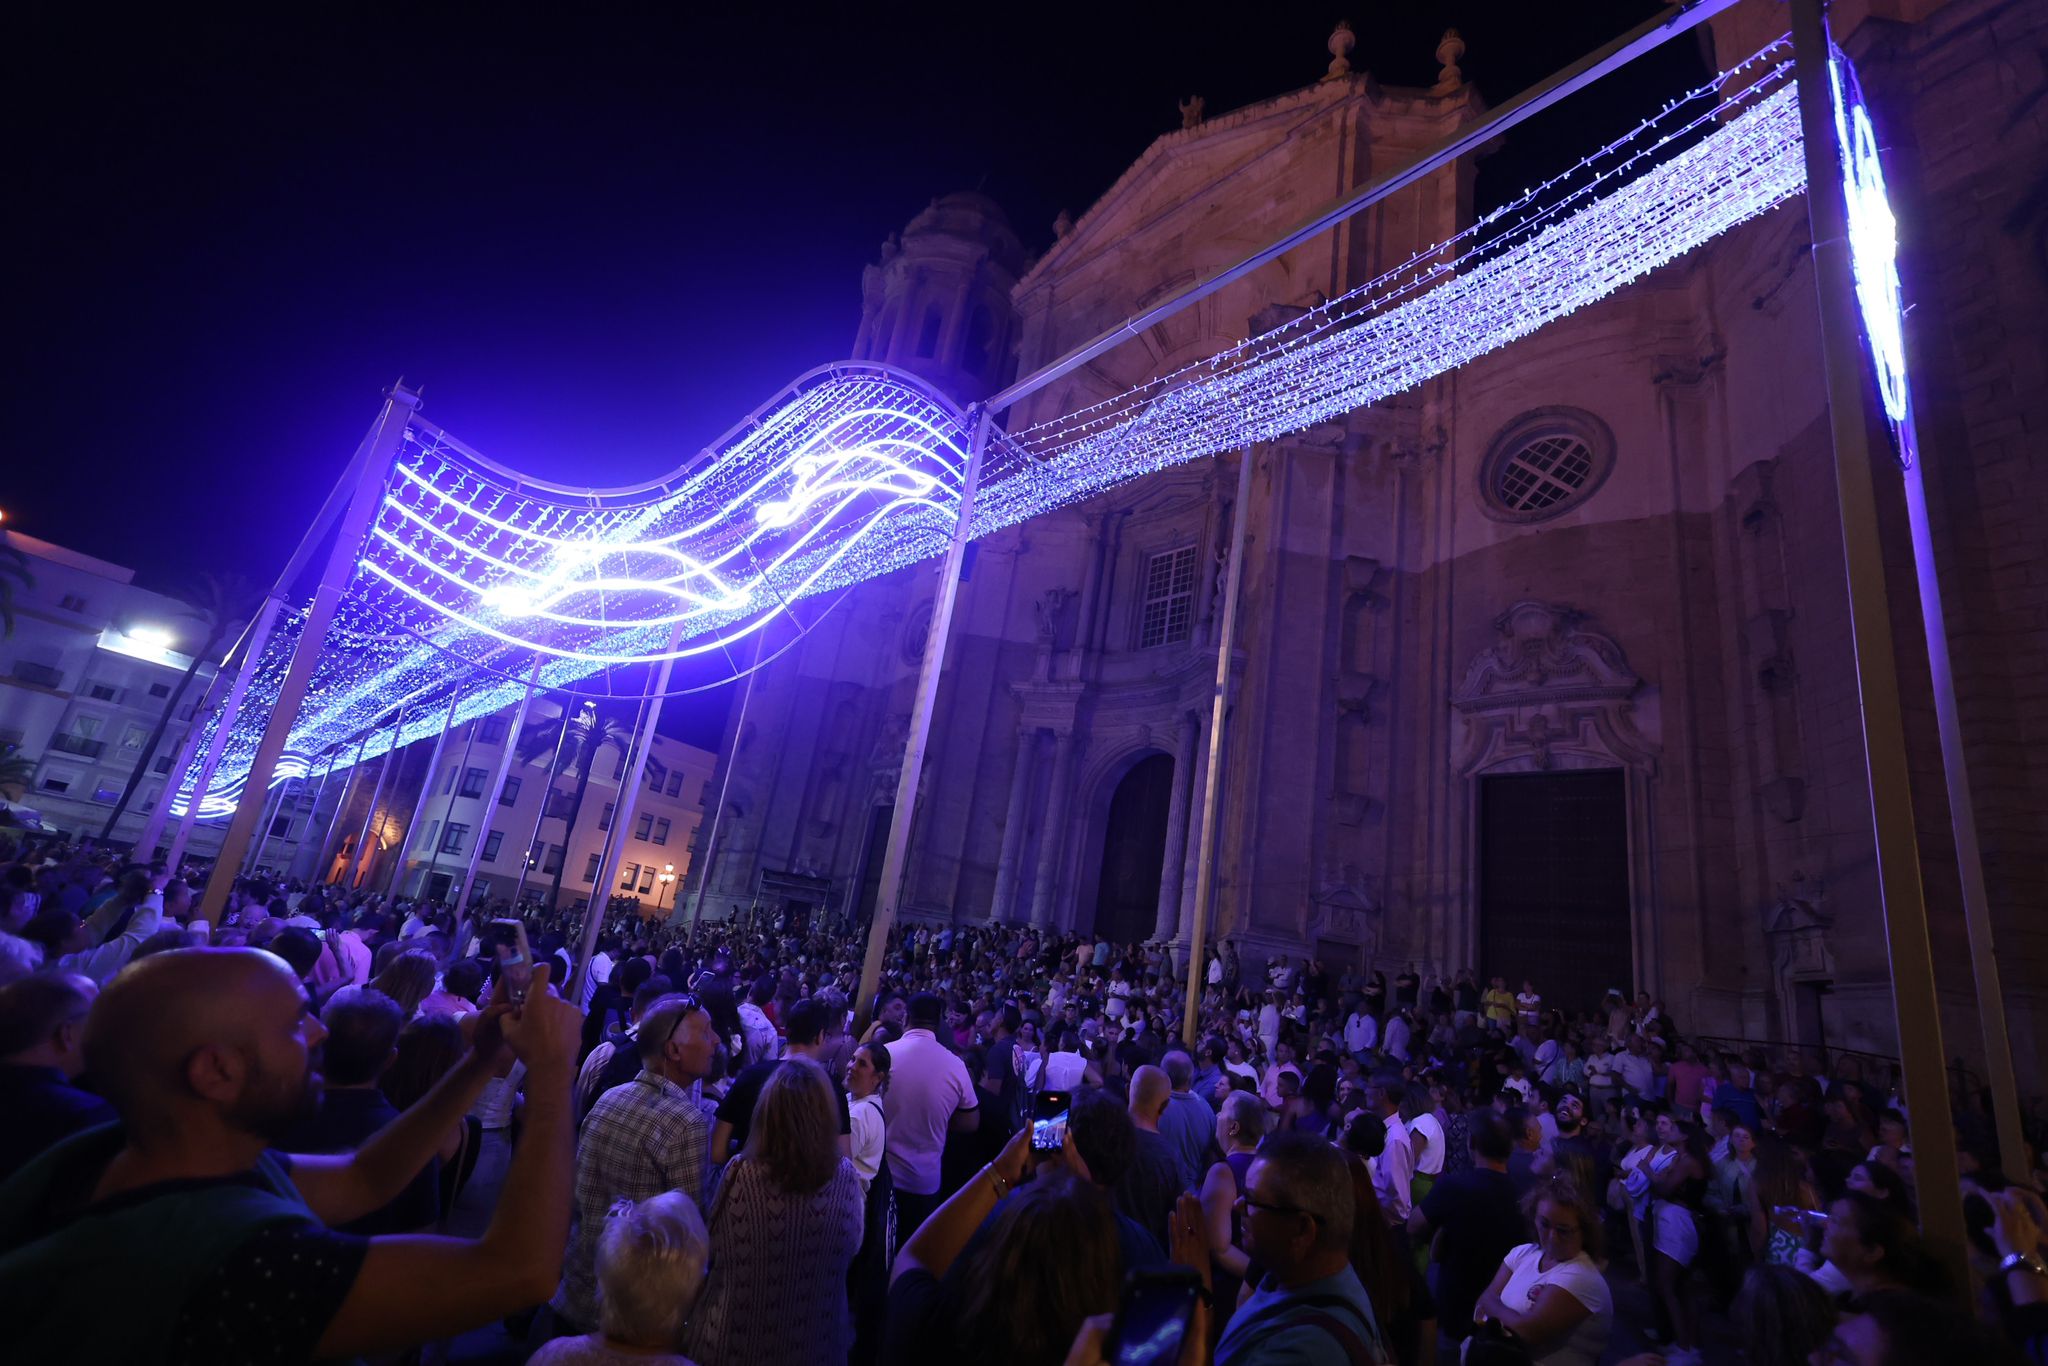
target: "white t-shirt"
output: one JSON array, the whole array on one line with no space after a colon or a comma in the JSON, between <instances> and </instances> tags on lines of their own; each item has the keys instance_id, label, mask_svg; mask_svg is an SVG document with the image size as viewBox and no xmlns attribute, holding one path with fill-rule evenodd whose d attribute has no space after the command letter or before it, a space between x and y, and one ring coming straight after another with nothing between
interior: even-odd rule
<instances>
[{"instance_id":1,"label":"white t-shirt","mask_svg":"<svg viewBox=\"0 0 2048 1366\"><path fill-rule=\"evenodd\" d=\"M885 1141L885 1120L882 1099L877 1094L850 1102L849 1110L852 1144L852 1161L864 1195L884 1161Z\"/></svg>"},{"instance_id":2,"label":"white t-shirt","mask_svg":"<svg viewBox=\"0 0 2048 1366\"><path fill-rule=\"evenodd\" d=\"M1655 1251L1670 1258L1682 1267L1690 1266L1699 1251L1698 1231L1694 1220L1685 1208L1662 1200L1655 1200L1652 1205L1655 1234Z\"/></svg>"},{"instance_id":3,"label":"white t-shirt","mask_svg":"<svg viewBox=\"0 0 2048 1366\"><path fill-rule=\"evenodd\" d=\"M1045 1070L1045 1089L1070 1091L1080 1086L1086 1067L1086 1060L1083 1054L1076 1052L1055 1051L1046 1055Z\"/></svg>"},{"instance_id":4,"label":"white t-shirt","mask_svg":"<svg viewBox=\"0 0 2048 1366\"><path fill-rule=\"evenodd\" d=\"M1500 1299L1510 1308L1523 1313L1532 1307L1535 1288L1551 1284L1570 1294L1590 1312L1562 1345L1534 1359L1543 1366L1597 1366L1612 1330L1612 1295L1598 1268L1585 1253L1540 1272L1541 1248L1535 1243L1520 1245L1509 1253L1502 1264L1511 1272Z\"/></svg>"},{"instance_id":5,"label":"white t-shirt","mask_svg":"<svg viewBox=\"0 0 2048 1366\"><path fill-rule=\"evenodd\" d=\"M1415 1170L1417 1174L1438 1175L1443 1172L1445 1157L1445 1135L1433 1113L1423 1112L1406 1123L1416 1154Z\"/></svg>"},{"instance_id":6,"label":"white t-shirt","mask_svg":"<svg viewBox=\"0 0 2048 1366\"><path fill-rule=\"evenodd\" d=\"M1368 1053L1377 1042L1377 1021L1361 1009L1349 1015L1344 1028L1345 1049L1352 1054Z\"/></svg>"}]
</instances>

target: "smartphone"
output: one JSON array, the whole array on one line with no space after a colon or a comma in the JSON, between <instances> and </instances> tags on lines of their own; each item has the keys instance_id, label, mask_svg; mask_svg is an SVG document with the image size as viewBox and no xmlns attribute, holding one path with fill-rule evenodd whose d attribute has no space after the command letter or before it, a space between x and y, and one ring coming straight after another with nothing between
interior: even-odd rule
<instances>
[{"instance_id":1,"label":"smartphone","mask_svg":"<svg viewBox=\"0 0 2048 1366\"><path fill-rule=\"evenodd\" d=\"M1036 1104L1030 1146L1034 1153L1056 1153L1062 1150L1070 1114L1071 1094L1063 1090L1046 1090L1039 1092Z\"/></svg>"},{"instance_id":2,"label":"smartphone","mask_svg":"<svg viewBox=\"0 0 2048 1366\"><path fill-rule=\"evenodd\" d=\"M1123 1295L1105 1355L1114 1366L1172 1366L1179 1361L1200 1291L1200 1279L1194 1270L1173 1264L1135 1269L1127 1275Z\"/></svg>"},{"instance_id":3,"label":"smartphone","mask_svg":"<svg viewBox=\"0 0 2048 1366\"><path fill-rule=\"evenodd\" d=\"M494 919L491 924L500 931L495 949L498 972L507 985L507 998L514 1006L523 1005L531 983L534 961L523 921L511 918Z\"/></svg>"}]
</instances>

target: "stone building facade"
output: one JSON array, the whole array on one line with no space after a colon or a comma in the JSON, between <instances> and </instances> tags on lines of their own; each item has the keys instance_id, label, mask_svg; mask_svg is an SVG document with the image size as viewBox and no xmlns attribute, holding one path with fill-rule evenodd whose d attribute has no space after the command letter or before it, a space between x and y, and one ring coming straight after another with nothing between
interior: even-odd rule
<instances>
[{"instance_id":1,"label":"stone building facade","mask_svg":"<svg viewBox=\"0 0 2048 1366\"><path fill-rule=\"evenodd\" d=\"M1896 1053L1804 205L1792 202L1617 295L1402 397L1244 454L1178 467L992 537L976 547L962 587L913 835L904 914L1187 938L1236 461L1255 462L1223 773L1215 926L1254 958L1276 951L1531 976L1567 1004L1613 987L1654 991L1695 1029ZM2048 337L2045 12L2011 0L1896 0L1835 13L1890 139L1934 514L1995 923L2023 1079L2048 1059L2048 946L2037 916L2048 881ZM1352 71L1161 137L1038 259L1027 261L999 207L977 194L937 200L868 273L857 356L905 366L966 402L1271 239L1335 196L1403 163L1484 111L1451 54L1436 87L1399 89ZM924 565L864 587L760 679L725 739L733 775L704 909L718 917L760 902L765 878L809 878L829 908L871 906L936 572ZM1109 353L1010 416L1012 428L1116 394L1364 281L1469 222L1473 167L1450 167ZM1878 472L1949 1053L1976 1051L1971 986L1897 471ZM1710 42L1732 60L1783 28L1783 7L1756 0L1715 21Z\"/></svg>"}]
</instances>

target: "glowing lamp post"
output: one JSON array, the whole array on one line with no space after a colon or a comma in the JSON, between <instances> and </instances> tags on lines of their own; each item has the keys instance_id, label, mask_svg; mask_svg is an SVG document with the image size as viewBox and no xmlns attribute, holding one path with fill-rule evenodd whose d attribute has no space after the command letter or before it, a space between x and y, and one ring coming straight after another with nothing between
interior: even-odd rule
<instances>
[{"instance_id":1,"label":"glowing lamp post","mask_svg":"<svg viewBox=\"0 0 2048 1366\"><path fill-rule=\"evenodd\" d=\"M657 875L657 899L655 909L658 916L661 911L663 899L672 891L677 879L674 863L666 863L661 873Z\"/></svg>"}]
</instances>

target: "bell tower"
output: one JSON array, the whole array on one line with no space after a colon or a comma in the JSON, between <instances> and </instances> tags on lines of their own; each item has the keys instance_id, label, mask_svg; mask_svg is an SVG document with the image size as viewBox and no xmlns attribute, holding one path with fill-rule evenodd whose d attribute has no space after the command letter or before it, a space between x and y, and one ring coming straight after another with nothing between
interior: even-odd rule
<instances>
[{"instance_id":1,"label":"bell tower","mask_svg":"<svg viewBox=\"0 0 2048 1366\"><path fill-rule=\"evenodd\" d=\"M958 192L936 199L899 234L883 242L880 261L864 269L862 314L853 352L854 359L885 362L919 375L963 406L999 390L1014 374L1017 327L1010 291L1029 262L1023 247L997 202L978 192Z\"/></svg>"}]
</instances>

